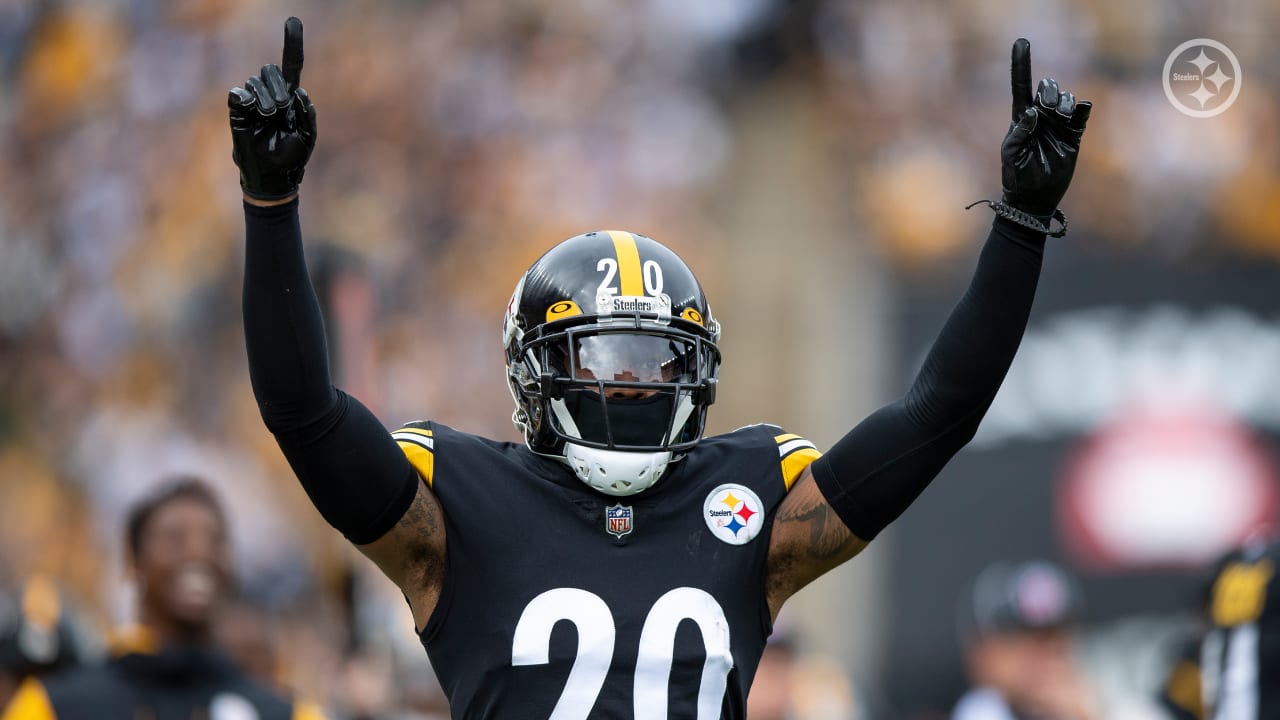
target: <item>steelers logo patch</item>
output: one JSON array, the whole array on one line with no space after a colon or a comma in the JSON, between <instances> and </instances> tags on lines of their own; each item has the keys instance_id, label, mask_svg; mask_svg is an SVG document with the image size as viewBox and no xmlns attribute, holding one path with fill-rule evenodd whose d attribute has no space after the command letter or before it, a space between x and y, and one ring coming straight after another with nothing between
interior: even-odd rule
<instances>
[{"instance_id":1,"label":"steelers logo patch","mask_svg":"<svg viewBox=\"0 0 1280 720\"><path fill-rule=\"evenodd\" d=\"M705 520L712 534L718 539L731 545L743 545L754 539L761 531L764 521L763 506L758 496L747 487L737 484L724 484L715 488L706 498L703 511Z\"/></svg>"}]
</instances>

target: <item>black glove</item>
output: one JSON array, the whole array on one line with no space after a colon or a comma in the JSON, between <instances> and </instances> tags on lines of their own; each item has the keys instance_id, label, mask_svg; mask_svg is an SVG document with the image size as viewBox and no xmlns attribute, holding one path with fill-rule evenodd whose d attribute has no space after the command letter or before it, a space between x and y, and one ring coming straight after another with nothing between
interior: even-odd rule
<instances>
[{"instance_id":1,"label":"black glove","mask_svg":"<svg viewBox=\"0 0 1280 720\"><path fill-rule=\"evenodd\" d=\"M1082 137L1092 106L1089 101L1077 101L1072 93L1060 91L1055 79L1042 79L1034 98L1031 91L1030 43L1020 37L1013 45L1011 63L1012 123L1001 145L1003 200L1009 206L1035 216L1047 223L1069 187L1074 171Z\"/></svg>"},{"instance_id":2,"label":"black glove","mask_svg":"<svg viewBox=\"0 0 1280 720\"><path fill-rule=\"evenodd\" d=\"M241 185L245 194L258 200L281 200L297 193L308 160L316 143L315 110L306 92L299 85L303 62L303 25L297 17L291 17L285 23L282 68L273 64L263 65L260 76L249 77L244 87L233 87L228 97L233 145L233 158L240 170Z\"/></svg>"}]
</instances>

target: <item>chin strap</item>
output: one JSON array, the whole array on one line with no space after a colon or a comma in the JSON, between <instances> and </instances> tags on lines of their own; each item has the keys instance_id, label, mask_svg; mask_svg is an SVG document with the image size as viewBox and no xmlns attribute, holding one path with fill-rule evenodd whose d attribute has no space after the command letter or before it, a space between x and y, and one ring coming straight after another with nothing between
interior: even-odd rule
<instances>
[{"instance_id":1,"label":"chin strap","mask_svg":"<svg viewBox=\"0 0 1280 720\"><path fill-rule=\"evenodd\" d=\"M668 451L651 453L595 449L567 442L564 447L564 460L582 481L599 492L618 497L634 495L652 487L661 477L672 460L672 453Z\"/></svg>"}]
</instances>

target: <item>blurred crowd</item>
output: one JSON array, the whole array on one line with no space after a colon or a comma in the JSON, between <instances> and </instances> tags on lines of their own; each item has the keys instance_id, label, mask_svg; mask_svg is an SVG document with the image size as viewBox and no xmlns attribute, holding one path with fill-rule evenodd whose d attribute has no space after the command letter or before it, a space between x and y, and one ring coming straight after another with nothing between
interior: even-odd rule
<instances>
[{"instance_id":1,"label":"blurred crowd","mask_svg":"<svg viewBox=\"0 0 1280 720\"><path fill-rule=\"evenodd\" d=\"M499 316L519 272L559 238L609 225L653 233L699 269L711 297L746 281L720 271L735 242L721 222L738 201L723 190L754 135L748 114L761 107L811 116L813 133L793 142L822 148L804 189L833 200L847 237L887 267L919 267L965 258L986 217L956 209L998 191L998 143L1008 118L1007 47L1021 33L1033 41L1033 70L1054 73L1098 107L1066 211L1102 253L1112 245L1191 260L1227 247L1272 258L1280 254L1280 62L1272 56L1280 5L1260 0L1173 7L1157 0L1089 1L761 0L647 1L177 0L0 0L0 590L37 575L55 578L99 631L130 620L121 523L127 505L165 475L191 472L210 479L230 507L242 606L290 651L285 685L320 700L388 707L428 675L402 600L314 514L259 419L249 388L239 314L240 196L226 125L225 92L279 54L281 21L292 12L306 22L306 86L318 109L320 141L303 186L303 218L341 383L393 425L428 414L471 432L512 439L499 343ZM1249 83L1231 112L1205 124L1172 111L1156 78L1167 52L1180 41L1198 36L1229 37Z\"/></svg>"}]
</instances>

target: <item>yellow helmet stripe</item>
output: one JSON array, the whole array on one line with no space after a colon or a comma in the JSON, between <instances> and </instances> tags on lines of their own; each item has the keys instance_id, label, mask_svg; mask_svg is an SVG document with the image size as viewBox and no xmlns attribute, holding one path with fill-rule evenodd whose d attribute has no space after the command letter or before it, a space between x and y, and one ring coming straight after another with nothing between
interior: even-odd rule
<instances>
[{"instance_id":1,"label":"yellow helmet stripe","mask_svg":"<svg viewBox=\"0 0 1280 720\"><path fill-rule=\"evenodd\" d=\"M618 261L618 271L621 288L620 294L624 296L645 296L640 257L634 236L630 232L611 230L608 233L614 244L616 256Z\"/></svg>"}]
</instances>

